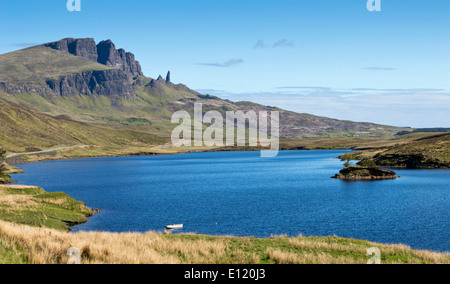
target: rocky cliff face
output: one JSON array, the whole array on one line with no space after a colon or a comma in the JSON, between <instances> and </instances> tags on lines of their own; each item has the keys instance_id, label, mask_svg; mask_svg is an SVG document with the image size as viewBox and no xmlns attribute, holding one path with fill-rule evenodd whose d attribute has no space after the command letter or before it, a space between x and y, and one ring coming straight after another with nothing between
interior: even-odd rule
<instances>
[{"instance_id":1,"label":"rocky cliff face","mask_svg":"<svg viewBox=\"0 0 450 284\"><path fill-rule=\"evenodd\" d=\"M123 49L119 49L117 50L113 42L109 40L100 42L97 46L98 62L107 66L125 71L130 73L134 76L141 76L143 75L140 64L135 59L134 54L127 52Z\"/></svg>"},{"instance_id":2,"label":"rocky cliff face","mask_svg":"<svg viewBox=\"0 0 450 284\"><path fill-rule=\"evenodd\" d=\"M56 95L63 96L72 96L80 94L87 95L101 95L130 100L135 100L137 97L133 87L133 82L126 73L120 70L110 69L111 70L95 71L88 71L76 74L72 74L58 79L51 79L46 81L47 85Z\"/></svg>"},{"instance_id":3,"label":"rocky cliff face","mask_svg":"<svg viewBox=\"0 0 450 284\"><path fill-rule=\"evenodd\" d=\"M79 39L75 39L69 38L56 42L45 44L45 46L72 54L76 56L80 56L107 66L124 71L135 77L143 75L140 64L135 58L134 54L127 52L123 49L117 49L111 40L102 41L97 46L93 38Z\"/></svg>"},{"instance_id":4,"label":"rocky cliff face","mask_svg":"<svg viewBox=\"0 0 450 284\"><path fill-rule=\"evenodd\" d=\"M64 39L60 41L47 44L44 46L50 47L54 49L70 53L76 56L80 56L96 62L98 57L97 51L97 47L95 41L91 38L81 39L77 39L67 38L69 39Z\"/></svg>"},{"instance_id":5,"label":"rocky cliff face","mask_svg":"<svg viewBox=\"0 0 450 284\"><path fill-rule=\"evenodd\" d=\"M50 79L46 80L47 87L52 90L55 95L62 96L72 96L80 94L87 95L101 95L131 100L138 98L132 84L138 84L134 81L139 81L138 77L143 75L139 62L135 60L135 56L131 53L127 52L123 49L117 49L111 40L102 41L97 45L94 39L91 38L79 39L69 38L54 42L43 45L51 48L89 59L90 60L115 69L100 71L86 71L81 73L68 75L57 79ZM19 93L27 90L11 90ZM6 86L0 86L4 89L12 87Z\"/></svg>"}]
</instances>

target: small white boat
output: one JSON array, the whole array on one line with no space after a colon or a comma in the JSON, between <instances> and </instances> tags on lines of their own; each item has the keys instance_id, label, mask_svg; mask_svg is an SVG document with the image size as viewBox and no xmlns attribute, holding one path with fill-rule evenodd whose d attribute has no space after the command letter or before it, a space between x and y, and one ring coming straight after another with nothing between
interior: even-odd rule
<instances>
[{"instance_id":1,"label":"small white boat","mask_svg":"<svg viewBox=\"0 0 450 284\"><path fill-rule=\"evenodd\" d=\"M178 230L183 229L183 224L180 224L176 225L168 225L164 227L168 230L176 230L176 229Z\"/></svg>"}]
</instances>

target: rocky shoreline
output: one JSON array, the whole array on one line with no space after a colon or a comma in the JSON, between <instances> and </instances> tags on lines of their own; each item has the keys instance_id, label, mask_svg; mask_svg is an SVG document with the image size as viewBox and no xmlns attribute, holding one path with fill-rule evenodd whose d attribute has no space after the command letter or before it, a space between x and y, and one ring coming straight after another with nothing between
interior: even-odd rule
<instances>
[{"instance_id":1,"label":"rocky shoreline","mask_svg":"<svg viewBox=\"0 0 450 284\"><path fill-rule=\"evenodd\" d=\"M94 215L98 214L103 210L98 209L94 209L88 208L90 209L92 213L90 213L85 216L86 218L86 220L81 222L74 222L64 221L64 222L68 227L68 232L71 232L73 227L79 225L87 223L89 218L93 217Z\"/></svg>"}]
</instances>

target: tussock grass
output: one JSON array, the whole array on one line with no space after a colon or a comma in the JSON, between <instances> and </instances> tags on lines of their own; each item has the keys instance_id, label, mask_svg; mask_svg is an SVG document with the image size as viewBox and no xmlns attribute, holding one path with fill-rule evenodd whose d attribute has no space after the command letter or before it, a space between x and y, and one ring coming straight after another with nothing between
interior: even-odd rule
<instances>
[{"instance_id":1,"label":"tussock grass","mask_svg":"<svg viewBox=\"0 0 450 284\"><path fill-rule=\"evenodd\" d=\"M73 234L49 229L36 228L0 221L0 233L4 242L11 247L19 247L26 251L25 256L27 262L34 264L59 264L68 262L67 252L71 247L78 248L81 253L82 263L89 264L109 263L114 264L141 264L145 263L152 264L207 263L219 263L221 259L225 258L227 246L225 241L210 241L202 240L192 241L180 239L167 239L161 234L151 232L144 234L122 233L124 234L94 232Z\"/></svg>"},{"instance_id":2,"label":"tussock grass","mask_svg":"<svg viewBox=\"0 0 450 284\"><path fill-rule=\"evenodd\" d=\"M168 235L154 232L138 233L81 232L76 234L43 228L37 228L0 221L0 262L4 252L8 252L10 261L24 262L34 264L65 264L68 260L67 251L71 248L77 248L81 255L81 263L88 264L232 264L366 264L370 256L365 255L369 247L376 247L380 249L382 254L382 263L410 263L419 264L450 263L450 255L426 251L415 251L404 245L383 245L357 240L344 239L336 237L319 237L297 238L279 237L266 239L195 235L196 234L176 234Z\"/></svg>"}]
</instances>

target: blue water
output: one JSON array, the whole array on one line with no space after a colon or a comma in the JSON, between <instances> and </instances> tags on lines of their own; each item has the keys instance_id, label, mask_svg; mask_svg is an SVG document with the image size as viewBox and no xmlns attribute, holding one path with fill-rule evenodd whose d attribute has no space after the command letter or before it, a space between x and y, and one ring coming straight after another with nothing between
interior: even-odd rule
<instances>
[{"instance_id":1,"label":"blue water","mask_svg":"<svg viewBox=\"0 0 450 284\"><path fill-rule=\"evenodd\" d=\"M450 251L450 170L397 170L402 179L367 182L347 182L329 178L342 169L342 162L335 158L346 151L282 151L277 158L261 158L258 152L197 153L169 156L106 158L46 162L18 165L27 172L13 177L22 184L37 185L50 192L63 191L75 198L84 201L89 207L104 210L99 214L89 219L88 223L74 227L74 231L95 231L129 232L161 231L166 224L185 224L185 231L203 234L265 237L275 234L327 236L334 235L385 243L401 243L409 245L413 248L440 251Z\"/></svg>"}]
</instances>

